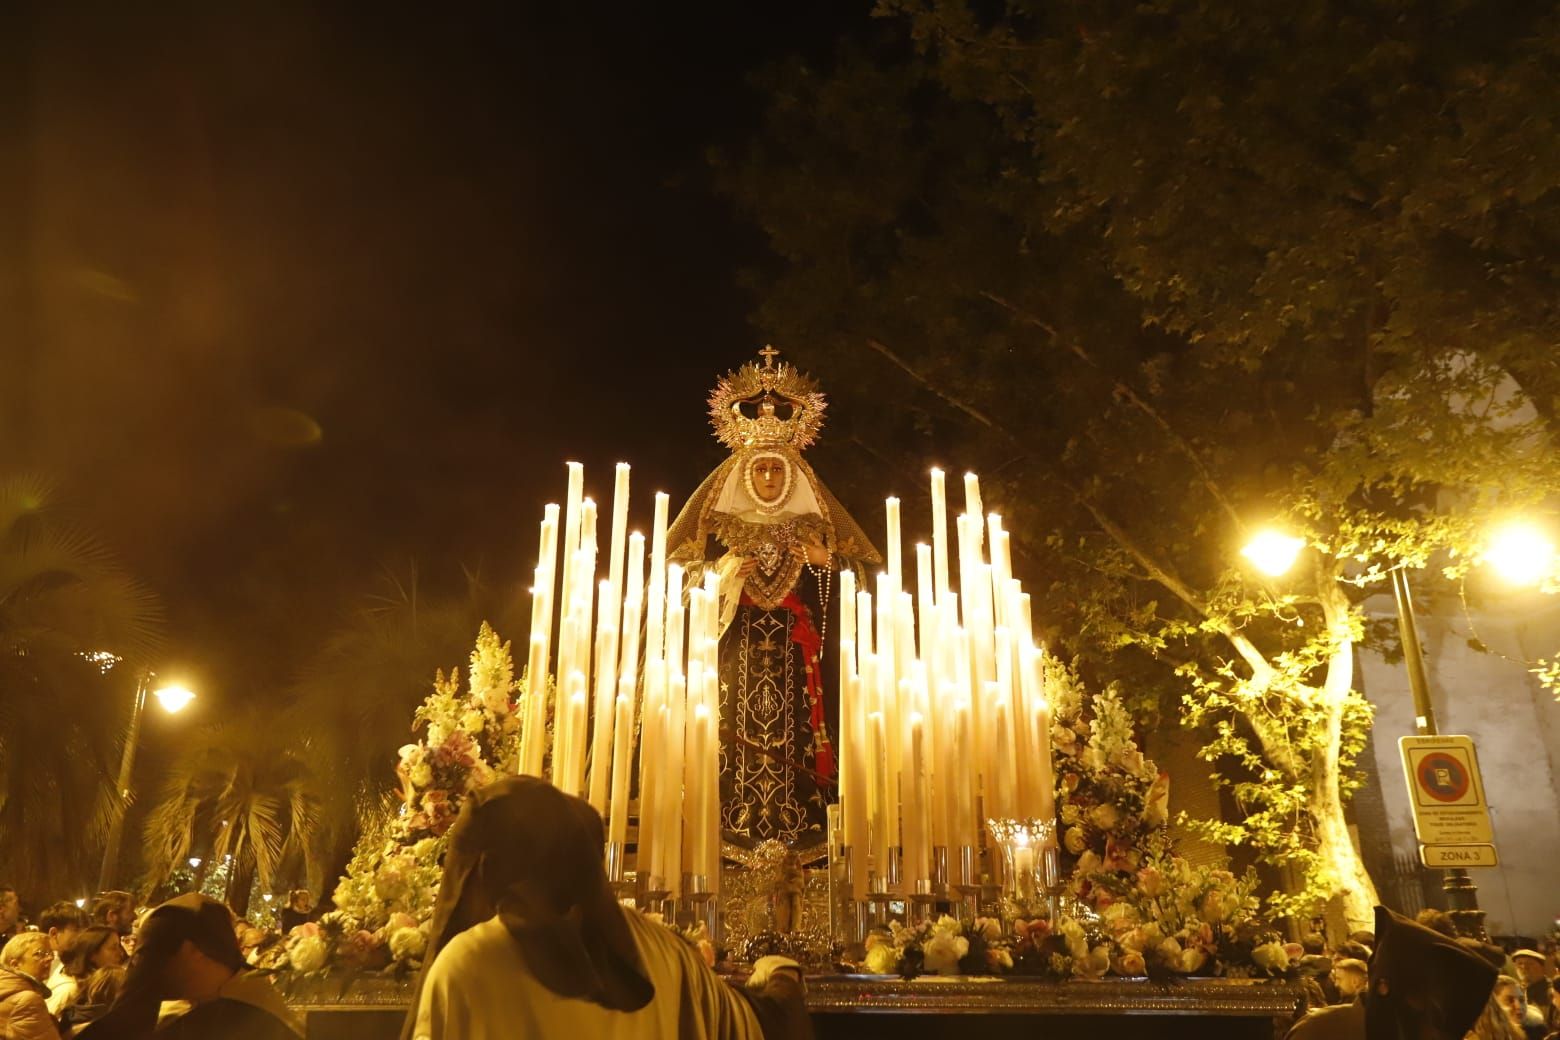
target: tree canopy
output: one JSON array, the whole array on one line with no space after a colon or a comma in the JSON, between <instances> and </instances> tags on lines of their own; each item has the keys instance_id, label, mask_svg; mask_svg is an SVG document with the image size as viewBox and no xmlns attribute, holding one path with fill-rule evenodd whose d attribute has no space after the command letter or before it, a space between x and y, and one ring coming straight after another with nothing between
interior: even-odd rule
<instances>
[{"instance_id":1,"label":"tree canopy","mask_svg":"<svg viewBox=\"0 0 1560 1040\"><path fill-rule=\"evenodd\" d=\"M932 461L978 470L1013 531L1020 564L1056 641L1106 677L1127 679L1145 710L1160 690L1202 731L1247 818L1216 833L1299 868L1309 883L1280 910L1337 898L1355 918L1375 895L1348 842L1342 810L1369 716L1352 675L1352 649L1371 634L1358 604L1394 565L1465 579L1489 523L1520 509L1553 510L1558 476L1549 428L1560 386L1555 283L1560 153L1551 133L1556 16L1535 6L1306 4L1261 10L1233 2L1055 5L888 2L881 40L842 50L828 69L795 64L765 74L774 99L765 128L743 154L718 157L727 190L767 233L778 263L756 275L765 334L819 370L840 405L826 463L869 487L919 488ZM1312 547L1302 577L1266 582L1236 564L1238 548L1260 523L1280 522Z\"/></svg>"}]
</instances>

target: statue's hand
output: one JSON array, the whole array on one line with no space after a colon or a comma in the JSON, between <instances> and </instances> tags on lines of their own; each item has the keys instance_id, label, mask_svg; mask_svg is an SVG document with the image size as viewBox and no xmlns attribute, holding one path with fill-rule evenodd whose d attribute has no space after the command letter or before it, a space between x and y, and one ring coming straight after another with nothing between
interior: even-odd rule
<instances>
[{"instance_id":1,"label":"statue's hand","mask_svg":"<svg viewBox=\"0 0 1560 1040\"><path fill-rule=\"evenodd\" d=\"M828 566L831 562L831 554L823 545L815 541L810 541L803 543L793 544L792 551L805 562L818 566Z\"/></svg>"}]
</instances>

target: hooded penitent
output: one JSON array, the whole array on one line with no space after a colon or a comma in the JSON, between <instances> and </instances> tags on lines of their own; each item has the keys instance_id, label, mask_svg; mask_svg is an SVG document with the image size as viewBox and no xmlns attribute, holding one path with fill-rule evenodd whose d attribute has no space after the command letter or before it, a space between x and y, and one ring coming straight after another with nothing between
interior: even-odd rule
<instances>
[{"instance_id":1,"label":"hooded penitent","mask_svg":"<svg viewBox=\"0 0 1560 1040\"><path fill-rule=\"evenodd\" d=\"M811 1035L799 978L788 983L783 972L761 993L740 993L717 979L690 944L666 927L618 904L604 874L602 819L589 804L528 775L499 780L468 797L450 834L426 958L402 1036L494 1040L517 1037L676 1036L700 1040L751 1040L760 1036L797 1038Z\"/></svg>"},{"instance_id":2,"label":"hooded penitent","mask_svg":"<svg viewBox=\"0 0 1560 1040\"><path fill-rule=\"evenodd\" d=\"M1461 1040L1482 1012L1495 982L1496 970L1459 942L1381 907L1377 907L1375 931L1377 942L1369 966L1369 987L1365 1000L1366 1035L1371 1040Z\"/></svg>"},{"instance_id":3,"label":"hooded penitent","mask_svg":"<svg viewBox=\"0 0 1560 1040\"><path fill-rule=\"evenodd\" d=\"M605 835L600 816L585 801L569 797L545 781L526 776L504 778L470 795L449 835L442 879L423 968L412 1004L415 1012L428 970L441 949L457 935L497 913L539 983L557 996L589 1001L611 1010L636 1011L655 995L632 936L608 884L602 859ZM402 1037L412 1037L414 1021L410 1016Z\"/></svg>"}]
</instances>

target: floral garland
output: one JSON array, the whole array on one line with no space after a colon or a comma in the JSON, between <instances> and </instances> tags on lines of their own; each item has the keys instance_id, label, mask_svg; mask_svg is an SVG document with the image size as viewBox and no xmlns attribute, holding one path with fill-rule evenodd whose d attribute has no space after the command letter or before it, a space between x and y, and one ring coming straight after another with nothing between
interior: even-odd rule
<instances>
[{"instance_id":1,"label":"floral garland","mask_svg":"<svg viewBox=\"0 0 1560 1040\"><path fill-rule=\"evenodd\" d=\"M524 685L516 682L510 649L484 621L470 657L467 688L463 691L458 670L436 674L433 692L415 712L413 728L421 738L400 748L396 772L400 781L401 807L392 815L375 814L366 820L353 856L334 893L335 910L316 923L301 924L289 933L270 966L307 974L336 968L407 971L417 968L426 949L429 929L441 879L447 832L467 794L493 781L497 766L514 761L518 748L521 715L515 697Z\"/></svg>"},{"instance_id":2,"label":"floral garland","mask_svg":"<svg viewBox=\"0 0 1560 1040\"><path fill-rule=\"evenodd\" d=\"M1053 713L1052 738L1065 884L1058 918L1031 911L1006 922L996 918L977 918L969 928L948 916L908 926L895 922L868 937L863 969L876 974L1014 974L1055 979L1211 975L1234 977L1291 975L1290 959L1278 934L1257 916L1256 878L1250 873L1240 879L1228 870L1192 864L1174 853L1168 822L1169 778L1144 756L1134 738L1131 718L1113 687L1087 699L1073 670L1049 659L1047 679Z\"/></svg>"}]
</instances>

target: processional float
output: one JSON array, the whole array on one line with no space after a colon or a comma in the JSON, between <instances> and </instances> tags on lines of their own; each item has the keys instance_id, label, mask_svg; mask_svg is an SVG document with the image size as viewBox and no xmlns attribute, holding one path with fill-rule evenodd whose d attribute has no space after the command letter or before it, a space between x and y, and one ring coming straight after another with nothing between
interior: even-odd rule
<instances>
[{"instance_id":1,"label":"processional float","mask_svg":"<svg viewBox=\"0 0 1560 1040\"><path fill-rule=\"evenodd\" d=\"M914 545L915 589L906 580L899 499L887 498L884 568L870 576L843 569L827 629L838 634L839 798L829 812L828 855L835 908L834 939L860 942L867 929L894 914L914 919L936 910L972 915L999 878L1004 899L1028 908L1056 891L1055 809L1043 651L1034 642L1030 598L1012 572L1010 539L999 515L984 513L977 476L964 476L964 505L950 537L945 473L930 472L930 544ZM647 559L644 534L629 531L630 466L616 466L605 578L600 578L597 505L584 494L584 467L570 462L564 505L547 504L540 527L518 769L588 800L606 818L609 879L641 906L705 922L718 933L723 854L720 813L722 575L710 567L695 582L667 555L668 495L656 493ZM783 371L767 349L761 374Z\"/></svg>"}]
</instances>

